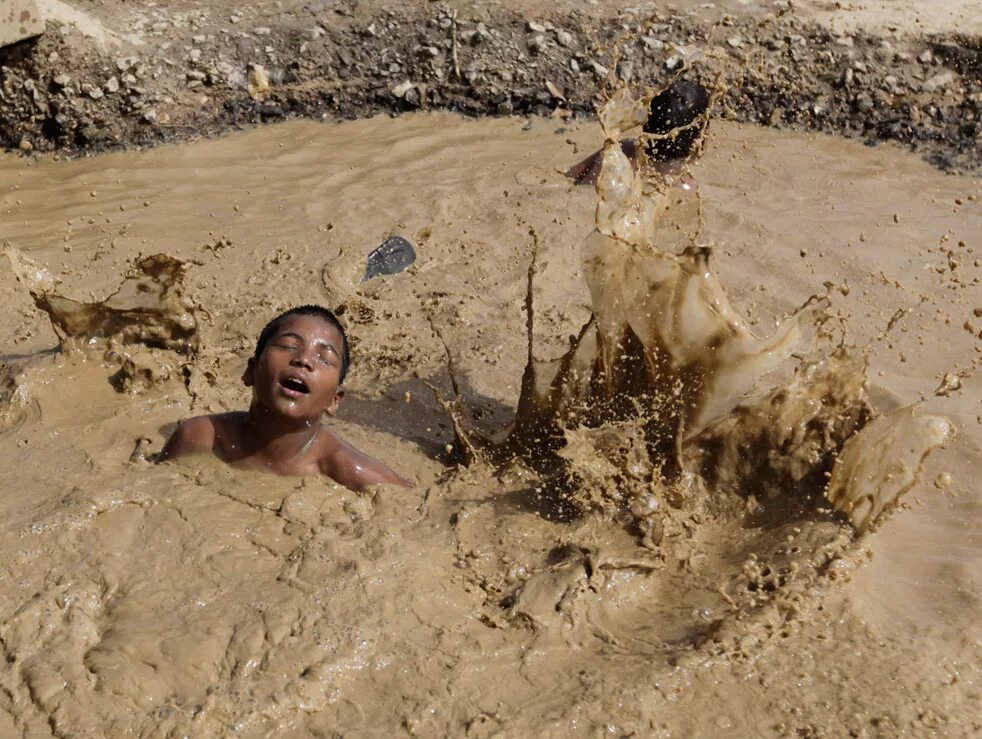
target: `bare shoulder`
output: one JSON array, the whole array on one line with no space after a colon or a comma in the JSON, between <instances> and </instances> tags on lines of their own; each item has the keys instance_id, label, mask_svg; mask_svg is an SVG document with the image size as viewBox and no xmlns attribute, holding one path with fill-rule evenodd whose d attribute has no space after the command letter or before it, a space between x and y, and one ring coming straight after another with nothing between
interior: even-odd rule
<instances>
[{"instance_id":1,"label":"bare shoulder","mask_svg":"<svg viewBox=\"0 0 982 739\"><path fill-rule=\"evenodd\" d=\"M228 435L230 427L235 425L234 414L217 414L194 417L180 423L166 444L160 455L160 460L167 460L179 457L198 454L208 454L216 452L216 442L220 442L221 437Z\"/></svg>"},{"instance_id":2,"label":"bare shoulder","mask_svg":"<svg viewBox=\"0 0 982 739\"><path fill-rule=\"evenodd\" d=\"M320 460L321 472L343 485L354 490L361 490L379 484L392 484L407 487L411 484L386 465L361 451L342 439L330 429L324 428L326 440L323 453Z\"/></svg>"}]
</instances>

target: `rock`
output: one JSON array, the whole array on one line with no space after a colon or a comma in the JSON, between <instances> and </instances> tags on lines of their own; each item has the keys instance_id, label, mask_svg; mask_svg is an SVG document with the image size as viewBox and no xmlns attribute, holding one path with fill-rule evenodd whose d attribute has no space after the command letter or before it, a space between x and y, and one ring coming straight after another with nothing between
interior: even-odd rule
<instances>
[{"instance_id":1,"label":"rock","mask_svg":"<svg viewBox=\"0 0 982 739\"><path fill-rule=\"evenodd\" d=\"M120 84L116 77L110 77L103 86L103 90L108 94L113 94L119 91L120 87Z\"/></svg>"},{"instance_id":2,"label":"rock","mask_svg":"<svg viewBox=\"0 0 982 739\"><path fill-rule=\"evenodd\" d=\"M144 112L142 116L142 120L146 123L151 124L157 122L157 114L155 110L151 108Z\"/></svg>"},{"instance_id":3,"label":"rock","mask_svg":"<svg viewBox=\"0 0 982 739\"><path fill-rule=\"evenodd\" d=\"M29 152L33 150L33 145L31 141L26 138L22 138L19 143L19 149L24 152Z\"/></svg>"},{"instance_id":4,"label":"rock","mask_svg":"<svg viewBox=\"0 0 982 739\"><path fill-rule=\"evenodd\" d=\"M727 40L727 44L732 48L738 49L743 47L744 43L742 39L738 36L732 36Z\"/></svg>"},{"instance_id":5,"label":"rock","mask_svg":"<svg viewBox=\"0 0 982 739\"><path fill-rule=\"evenodd\" d=\"M661 40L656 38L653 36L645 36L640 39L642 43L646 48L647 50L654 51L658 51L663 49L665 45Z\"/></svg>"},{"instance_id":6,"label":"rock","mask_svg":"<svg viewBox=\"0 0 982 739\"><path fill-rule=\"evenodd\" d=\"M100 87L92 85L83 85L82 91L87 94L90 98L95 100L100 99L104 96L104 92Z\"/></svg>"},{"instance_id":7,"label":"rock","mask_svg":"<svg viewBox=\"0 0 982 739\"><path fill-rule=\"evenodd\" d=\"M867 112L873 109L874 106L874 102L871 96L864 92L856 96L854 103L856 109L860 112Z\"/></svg>"},{"instance_id":8,"label":"rock","mask_svg":"<svg viewBox=\"0 0 982 739\"><path fill-rule=\"evenodd\" d=\"M68 75L63 73L54 77L52 81L55 85L61 88L67 87L71 82L72 78Z\"/></svg>"},{"instance_id":9,"label":"rock","mask_svg":"<svg viewBox=\"0 0 982 739\"><path fill-rule=\"evenodd\" d=\"M268 91L270 87L269 78L267 72L263 66L258 64L250 64L248 69L247 86L250 96L254 99L258 99L264 96Z\"/></svg>"},{"instance_id":10,"label":"rock","mask_svg":"<svg viewBox=\"0 0 982 739\"><path fill-rule=\"evenodd\" d=\"M673 70L680 66L684 64L684 60L680 55L674 54L666 59L664 63L665 67L669 70Z\"/></svg>"},{"instance_id":11,"label":"rock","mask_svg":"<svg viewBox=\"0 0 982 739\"><path fill-rule=\"evenodd\" d=\"M258 27L253 29L253 34L259 36L267 36L271 34L271 28L267 27Z\"/></svg>"},{"instance_id":12,"label":"rock","mask_svg":"<svg viewBox=\"0 0 982 739\"><path fill-rule=\"evenodd\" d=\"M944 88L950 87L955 81L955 73L949 70L933 76L924 82L921 87L924 92L932 93Z\"/></svg>"},{"instance_id":13,"label":"rock","mask_svg":"<svg viewBox=\"0 0 982 739\"><path fill-rule=\"evenodd\" d=\"M535 33L545 33L547 29L544 25L532 21L528 21L526 26L528 31Z\"/></svg>"},{"instance_id":14,"label":"rock","mask_svg":"<svg viewBox=\"0 0 982 739\"><path fill-rule=\"evenodd\" d=\"M391 89L391 94L395 97L400 99L405 98L407 93L414 88L413 83L408 80L406 80Z\"/></svg>"},{"instance_id":15,"label":"rock","mask_svg":"<svg viewBox=\"0 0 982 739\"><path fill-rule=\"evenodd\" d=\"M320 26L316 26L306 30L305 35L312 40L316 40L326 35L326 30Z\"/></svg>"},{"instance_id":16,"label":"rock","mask_svg":"<svg viewBox=\"0 0 982 739\"><path fill-rule=\"evenodd\" d=\"M207 37L204 35L193 35L192 38L192 43L198 45L205 43Z\"/></svg>"},{"instance_id":17,"label":"rock","mask_svg":"<svg viewBox=\"0 0 982 739\"><path fill-rule=\"evenodd\" d=\"M116 59L116 66L119 72L126 72L136 65L139 61L138 57L131 56L129 57L121 57Z\"/></svg>"},{"instance_id":18,"label":"rock","mask_svg":"<svg viewBox=\"0 0 982 739\"><path fill-rule=\"evenodd\" d=\"M929 64L933 62L934 57L932 51L928 49L923 52L917 57L918 61L924 64Z\"/></svg>"},{"instance_id":19,"label":"rock","mask_svg":"<svg viewBox=\"0 0 982 739\"><path fill-rule=\"evenodd\" d=\"M562 46L568 48L572 46L574 42L574 38L572 34L563 30L558 30L556 33L557 42Z\"/></svg>"}]
</instances>

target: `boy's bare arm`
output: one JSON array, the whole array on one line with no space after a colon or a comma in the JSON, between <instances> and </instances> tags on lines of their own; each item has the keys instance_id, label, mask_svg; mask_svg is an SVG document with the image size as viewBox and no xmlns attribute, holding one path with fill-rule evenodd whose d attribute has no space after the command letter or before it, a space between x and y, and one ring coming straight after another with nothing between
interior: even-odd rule
<instances>
[{"instance_id":1,"label":"boy's bare arm","mask_svg":"<svg viewBox=\"0 0 982 739\"><path fill-rule=\"evenodd\" d=\"M159 457L160 461L164 461L187 455L212 453L215 441L215 428L212 419L207 416L197 416L181 423L171 436L165 445Z\"/></svg>"},{"instance_id":2,"label":"boy's bare arm","mask_svg":"<svg viewBox=\"0 0 982 739\"><path fill-rule=\"evenodd\" d=\"M381 462L359 451L345 442L339 440L339 446L331 456L330 469L324 471L337 482L353 490L363 490L374 485L383 484L392 484L409 487L410 483Z\"/></svg>"}]
</instances>

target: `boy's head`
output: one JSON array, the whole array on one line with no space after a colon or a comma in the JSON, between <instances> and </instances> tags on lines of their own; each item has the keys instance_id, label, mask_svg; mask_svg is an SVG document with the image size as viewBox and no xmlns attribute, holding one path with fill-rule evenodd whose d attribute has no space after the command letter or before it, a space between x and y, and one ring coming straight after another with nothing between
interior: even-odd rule
<instances>
[{"instance_id":1,"label":"boy's head","mask_svg":"<svg viewBox=\"0 0 982 739\"><path fill-rule=\"evenodd\" d=\"M700 84L679 78L651 100L649 117L643 127L644 132L664 135L695 122L706 112L710 102L710 96L705 87ZM647 149L650 155L658 161L665 161L684 158L688 155L703 131L704 123L700 121L689 127L679 131L673 136L666 138L649 140Z\"/></svg>"},{"instance_id":2,"label":"boy's head","mask_svg":"<svg viewBox=\"0 0 982 739\"><path fill-rule=\"evenodd\" d=\"M275 336L284 323L293 316L308 316L318 318L335 328L340 335L342 346L339 385L344 382L350 363L350 350L346 333L341 323L331 311L319 305L308 304L287 310L274 318L263 328L259 335L253 357L254 361L259 359L271 338Z\"/></svg>"},{"instance_id":3,"label":"boy's head","mask_svg":"<svg viewBox=\"0 0 982 739\"><path fill-rule=\"evenodd\" d=\"M284 312L269 322L260 334L253 357L249 361L243 376L244 385L253 388L253 407L260 408L282 418L291 418L309 425L324 414L335 415L345 392L341 386L346 375L350 361L348 342L343 328L335 316L325 308L314 305L306 305Z\"/></svg>"}]
</instances>

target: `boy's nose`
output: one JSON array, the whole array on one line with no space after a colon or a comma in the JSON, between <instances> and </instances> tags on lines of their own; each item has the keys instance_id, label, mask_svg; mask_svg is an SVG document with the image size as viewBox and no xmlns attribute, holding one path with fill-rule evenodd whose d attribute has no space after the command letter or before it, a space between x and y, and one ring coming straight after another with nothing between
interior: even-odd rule
<instances>
[{"instance_id":1,"label":"boy's nose","mask_svg":"<svg viewBox=\"0 0 982 739\"><path fill-rule=\"evenodd\" d=\"M313 366L313 361L312 350L304 349L305 350L300 350L294 354L291 360L291 365L304 367L308 370L312 370Z\"/></svg>"}]
</instances>

